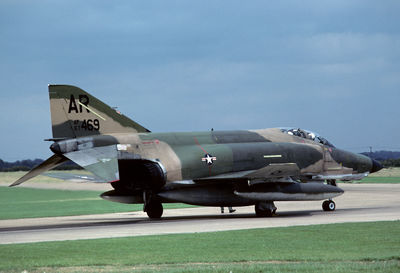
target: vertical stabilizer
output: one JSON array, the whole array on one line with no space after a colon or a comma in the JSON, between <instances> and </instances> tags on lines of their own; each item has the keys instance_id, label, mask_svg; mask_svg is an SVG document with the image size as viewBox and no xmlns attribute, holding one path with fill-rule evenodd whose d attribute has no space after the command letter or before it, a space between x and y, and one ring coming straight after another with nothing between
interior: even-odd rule
<instances>
[{"instance_id":1,"label":"vertical stabilizer","mask_svg":"<svg viewBox=\"0 0 400 273\"><path fill-rule=\"evenodd\" d=\"M94 135L98 135L116 133L129 133L150 132L146 128L133 121L78 87L67 85L49 85L49 92L53 137L54 139L65 138L71 138Z\"/></svg>"}]
</instances>

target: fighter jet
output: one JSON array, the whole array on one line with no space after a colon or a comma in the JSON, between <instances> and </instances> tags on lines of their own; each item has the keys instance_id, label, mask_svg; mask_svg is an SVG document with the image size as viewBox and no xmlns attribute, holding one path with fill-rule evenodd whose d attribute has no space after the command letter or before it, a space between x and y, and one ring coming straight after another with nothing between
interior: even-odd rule
<instances>
[{"instance_id":1,"label":"fighter jet","mask_svg":"<svg viewBox=\"0 0 400 273\"><path fill-rule=\"evenodd\" d=\"M348 181L361 179L382 168L380 163L368 157L339 149L318 134L298 128L276 128L253 130L219 131L164 133L154 133L110 107L80 88L68 85L49 85L49 94L53 137L48 141L53 141L49 149L55 154L9 186L16 186L67 161L71 160L92 173L97 180L111 185L110 190L101 194L102 199L129 204L144 203L143 209L150 218L161 218L163 211L163 203L178 202L202 206L233 207L255 205L255 215L260 217L273 216L276 212L274 201L326 200L321 204L324 211L334 211L336 206L332 198L341 195L344 191L336 185L336 180Z\"/></svg>"}]
</instances>

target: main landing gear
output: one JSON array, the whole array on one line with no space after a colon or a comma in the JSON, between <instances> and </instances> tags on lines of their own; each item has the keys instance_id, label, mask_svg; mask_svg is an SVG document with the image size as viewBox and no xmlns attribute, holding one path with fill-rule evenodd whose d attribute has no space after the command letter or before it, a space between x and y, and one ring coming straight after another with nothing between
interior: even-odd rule
<instances>
[{"instance_id":1,"label":"main landing gear","mask_svg":"<svg viewBox=\"0 0 400 273\"><path fill-rule=\"evenodd\" d=\"M255 206L255 212L257 217L270 217L274 215L276 213L277 207L275 206L273 201L268 201L270 202L258 202Z\"/></svg>"},{"instance_id":2,"label":"main landing gear","mask_svg":"<svg viewBox=\"0 0 400 273\"><path fill-rule=\"evenodd\" d=\"M335 202L331 200L327 200L322 203L322 207L324 211L334 211L336 208Z\"/></svg>"},{"instance_id":3,"label":"main landing gear","mask_svg":"<svg viewBox=\"0 0 400 273\"><path fill-rule=\"evenodd\" d=\"M148 217L151 219L160 219L163 213L163 207L161 202L156 198L152 198L152 196L151 192L144 192L143 194L144 204L143 211L147 213Z\"/></svg>"},{"instance_id":4,"label":"main landing gear","mask_svg":"<svg viewBox=\"0 0 400 273\"><path fill-rule=\"evenodd\" d=\"M160 201L152 201L145 206L145 211L150 219L160 219L163 213L163 207Z\"/></svg>"}]
</instances>

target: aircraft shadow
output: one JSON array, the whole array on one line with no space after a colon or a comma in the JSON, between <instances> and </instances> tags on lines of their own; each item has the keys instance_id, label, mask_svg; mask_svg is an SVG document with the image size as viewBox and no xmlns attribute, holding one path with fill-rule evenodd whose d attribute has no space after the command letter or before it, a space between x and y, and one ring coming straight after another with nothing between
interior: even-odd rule
<instances>
[{"instance_id":1,"label":"aircraft shadow","mask_svg":"<svg viewBox=\"0 0 400 273\"><path fill-rule=\"evenodd\" d=\"M321 210L301 210L297 211L281 211L271 217L260 218L256 217L254 213L240 213L220 214L198 215L171 216L167 216L160 219L150 219L145 216L138 218L128 218L131 216L109 219L111 218L96 218L73 220L70 220L75 222L73 223L51 224L41 225L31 225L14 227L0 228L0 233L4 232L17 231L39 230L52 229L77 228L88 227L105 227L110 226L135 225L157 223L166 223L193 220L198 221L221 220L221 221L231 219L264 219L267 221L276 218L286 218L309 217L320 214L328 214L332 212L324 212ZM357 211L369 209L378 209L376 208L345 208L336 210L334 213ZM76 221L80 221L80 223L76 223Z\"/></svg>"}]
</instances>

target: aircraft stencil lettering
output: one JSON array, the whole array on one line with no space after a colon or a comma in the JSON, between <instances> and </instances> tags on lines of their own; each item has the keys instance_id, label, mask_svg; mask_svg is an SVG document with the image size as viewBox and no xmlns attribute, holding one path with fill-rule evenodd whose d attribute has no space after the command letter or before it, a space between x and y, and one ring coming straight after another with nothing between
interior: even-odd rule
<instances>
[{"instance_id":1,"label":"aircraft stencil lettering","mask_svg":"<svg viewBox=\"0 0 400 273\"><path fill-rule=\"evenodd\" d=\"M89 119L87 120L74 120L73 122L74 130L79 131L79 130L83 130L94 131L92 130L98 131L100 128L100 124L98 119Z\"/></svg>"},{"instance_id":2,"label":"aircraft stencil lettering","mask_svg":"<svg viewBox=\"0 0 400 273\"><path fill-rule=\"evenodd\" d=\"M206 206L244 206L255 205L256 216L270 216L276 213L275 201L325 200L322 206L325 211L335 210L335 204L331 199L344 193L336 184L336 180L348 181L362 179L370 173L378 171L382 168L380 163L368 157L339 149L324 138L313 132L296 128L274 128L255 130L220 131L165 133L153 133L77 87L66 85L49 85L49 91L53 138L54 143L50 147L54 155L16 181L11 186L18 185L69 160L73 161L94 174L97 180L110 183L113 189L101 194L102 198L111 201L130 204L141 203L150 218L161 218L163 211L162 203L177 202Z\"/></svg>"},{"instance_id":3,"label":"aircraft stencil lettering","mask_svg":"<svg viewBox=\"0 0 400 273\"><path fill-rule=\"evenodd\" d=\"M78 102L79 106L79 110L78 112L78 108L74 95L71 94L70 99L68 110L68 113L70 113L74 111L76 113L82 113L83 109L83 107L86 109L87 113L90 113L90 111L88 107L89 101L89 97L86 95L79 95L79 99Z\"/></svg>"}]
</instances>

